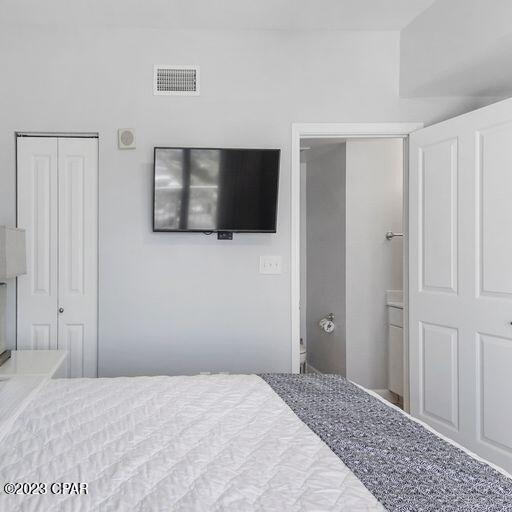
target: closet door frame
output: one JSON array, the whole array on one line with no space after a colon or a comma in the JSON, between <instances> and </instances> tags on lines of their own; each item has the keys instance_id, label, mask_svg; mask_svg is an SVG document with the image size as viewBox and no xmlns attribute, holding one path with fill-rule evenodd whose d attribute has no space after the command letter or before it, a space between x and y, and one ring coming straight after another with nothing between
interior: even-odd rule
<instances>
[{"instance_id":1,"label":"closet door frame","mask_svg":"<svg viewBox=\"0 0 512 512\"><path fill-rule=\"evenodd\" d=\"M27 138L51 139L58 149L60 139L96 139L96 146L89 157L95 159L92 168L94 174L87 200L92 202L92 234L89 222L86 222L85 231L89 230L89 241L94 245L93 254L89 256L88 264L94 276L87 279L92 297L87 317L92 320L89 330L89 338L88 345L83 347L81 362L73 361L73 357L68 357L67 376L97 377L98 363L97 359L98 345L98 278L99 274L98 253L98 243L99 229L98 220L99 210L98 206L99 194L98 184L99 176L99 134L95 132L80 133L60 132L15 132L16 161L16 226L27 223L27 213L22 211L19 203L20 193L26 193L20 188L27 186L26 177L19 174L20 159L24 156L18 152L20 139ZM64 329L61 324L68 322L76 322L70 333L78 334L79 321L70 319L68 313L72 313L72 308L65 308L65 313L59 313L59 309L62 305L62 270L59 265L59 260L64 252L61 238L62 228L59 212L62 200L62 186L64 171L58 167L64 163L57 150L50 167L52 180L48 186L52 187L52 193L58 197L57 204L50 204L50 211L58 217L53 219L53 225L48 228L54 231L53 236L57 237L57 243L51 248L52 258L56 261L53 276L56 297L53 305L54 315L49 317L49 325L48 340L42 339L45 343L35 344L33 337L23 327L23 319L19 317L19 300L20 286L28 286L27 282L19 281L30 277L22 275L17 283L16 296L17 311L16 332L16 349L67 349L67 340L63 338ZM27 240L27 250L31 251L30 240ZM81 363L82 369L75 367Z\"/></svg>"}]
</instances>

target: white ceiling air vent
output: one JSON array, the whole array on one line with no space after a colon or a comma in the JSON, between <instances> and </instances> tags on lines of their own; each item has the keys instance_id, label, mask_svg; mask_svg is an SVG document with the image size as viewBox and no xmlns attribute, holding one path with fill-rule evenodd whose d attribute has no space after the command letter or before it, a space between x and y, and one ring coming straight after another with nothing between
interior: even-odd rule
<instances>
[{"instance_id":1,"label":"white ceiling air vent","mask_svg":"<svg viewBox=\"0 0 512 512\"><path fill-rule=\"evenodd\" d=\"M155 65L154 70L154 95L189 96L197 96L200 94L199 83L199 67L195 66L159 65Z\"/></svg>"}]
</instances>

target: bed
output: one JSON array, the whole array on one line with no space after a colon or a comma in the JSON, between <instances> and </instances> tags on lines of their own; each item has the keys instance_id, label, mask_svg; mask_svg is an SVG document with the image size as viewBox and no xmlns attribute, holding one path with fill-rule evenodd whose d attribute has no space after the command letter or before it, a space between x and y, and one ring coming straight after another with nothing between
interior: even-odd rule
<instances>
[{"instance_id":1,"label":"bed","mask_svg":"<svg viewBox=\"0 0 512 512\"><path fill-rule=\"evenodd\" d=\"M97 379L60 379L44 381L36 387L9 423L0 428L0 483L46 483L45 492L9 494L0 490L0 510L5 511L310 511L444 511L459 510L512 511L512 479L440 437L406 415L339 376L263 375L215 375ZM66 492L72 487L48 487L55 483L86 484L86 493Z\"/></svg>"}]
</instances>

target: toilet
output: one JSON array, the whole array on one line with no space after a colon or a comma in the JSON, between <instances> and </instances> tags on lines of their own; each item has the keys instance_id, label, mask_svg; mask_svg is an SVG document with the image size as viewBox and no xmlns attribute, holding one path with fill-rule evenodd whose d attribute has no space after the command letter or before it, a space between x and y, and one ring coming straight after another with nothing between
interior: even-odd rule
<instances>
[{"instance_id":1,"label":"toilet","mask_svg":"<svg viewBox=\"0 0 512 512\"><path fill-rule=\"evenodd\" d=\"M304 346L303 342L301 338L300 345L300 373L306 373L306 355L307 353L305 345Z\"/></svg>"}]
</instances>

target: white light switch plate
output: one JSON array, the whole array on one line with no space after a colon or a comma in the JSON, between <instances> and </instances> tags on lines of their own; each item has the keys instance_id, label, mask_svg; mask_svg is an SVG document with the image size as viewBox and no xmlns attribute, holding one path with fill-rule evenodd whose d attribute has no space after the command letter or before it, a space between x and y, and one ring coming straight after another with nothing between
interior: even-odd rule
<instances>
[{"instance_id":1,"label":"white light switch plate","mask_svg":"<svg viewBox=\"0 0 512 512\"><path fill-rule=\"evenodd\" d=\"M282 274L282 260L281 256L277 255L269 255L267 256L260 256L260 266L259 270L260 274Z\"/></svg>"}]
</instances>

